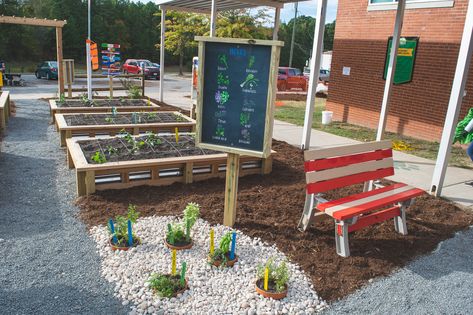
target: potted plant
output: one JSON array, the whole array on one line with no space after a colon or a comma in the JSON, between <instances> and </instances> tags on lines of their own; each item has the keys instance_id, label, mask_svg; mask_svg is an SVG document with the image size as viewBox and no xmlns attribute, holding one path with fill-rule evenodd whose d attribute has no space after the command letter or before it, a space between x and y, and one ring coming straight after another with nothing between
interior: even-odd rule
<instances>
[{"instance_id":1,"label":"potted plant","mask_svg":"<svg viewBox=\"0 0 473 315\"><path fill-rule=\"evenodd\" d=\"M213 245L212 243L210 253L208 257L208 262L213 265L217 267L221 266L232 267L238 261L238 257L235 253L235 247L234 243L236 242L236 233L227 232L220 240L219 247L215 250L213 250ZM213 242L213 231L211 231L211 242ZM230 245L232 245L231 250Z\"/></svg>"},{"instance_id":2,"label":"potted plant","mask_svg":"<svg viewBox=\"0 0 473 315\"><path fill-rule=\"evenodd\" d=\"M288 287L287 283L290 277L286 262L284 261L279 264L275 263L273 258L271 258L263 265L259 265L257 268L257 279L255 285L256 292L261 295L267 298L272 298L278 300L283 298L287 296Z\"/></svg>"},{"instance_id":3,"label":"potted plant","mask_svg":"<svg viewBox=\"0 0 473 315\"><path fill-rule=\"evenodd\" d=\"M157 294L161 297L169 298L174 297L188 289L188 283L185 277L186 269L186 264L185 261L182 265L181 274L161 274L153 273L148 281L149 287Z\"/></svg>"},{"instance_id":4,"label":"potted plant","mask_svg":"<svg viewBox=\"0 0 473 315\"><path fill-rule=\"evenodd\" d=\"M168 229L166 235L165 243L168 248L173 249L180 250L189 249L192 247L193 243L190 233L191 230L198 218L200 213L200 206L195 203L189 203L186 207L183 212L183 222L171 224L172 223L168 224Z\"/></svg>"},{"instance_id":5,"label":"potted plant","mask_svg":"<svg viewBox=\"0 0 473 315\"><path fill-rule=\"evenodd\" d=\"M128 208L128 212L126 216L117 215L115 219L115 225L111 218L108 225L108 229L111 236L109 242L113 250L127 250L131 247L141 244L140 238L136 236L132 229L132 224L135 223L139 216L139 212L136 211L136 205L129 204Z\"/></svg>"}]
</instances>

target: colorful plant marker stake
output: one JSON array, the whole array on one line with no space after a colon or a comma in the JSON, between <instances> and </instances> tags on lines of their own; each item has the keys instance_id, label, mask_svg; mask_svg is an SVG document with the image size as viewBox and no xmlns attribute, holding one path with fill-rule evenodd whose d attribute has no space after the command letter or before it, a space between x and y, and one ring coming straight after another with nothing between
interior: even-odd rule
<instances>
[{"instance_id":1,"label":"colorful plant marker stake","mask_svg":"<svg viewBox=\"0 0 473 315\"><path fill-rule=\"evenodd\" d=\"M181 276L180 281L182 286L186 285L185 284L185 283L186 265L187 267L186 262L184 262L182 263Z\"/></svg>"},{"instance_id":2,"label":"colorful plant marker stake","mask_svg":"<svg viewBox=\"0 0 473 315\"><path fill-rule=\"evenodd\" d=\"M151 101L149 96L148 99L147 105L150 106L151 106Z\"/></svg>"},{"instance_id":3,"label":"colorful plant marker stake","mask_svg":"<svg viewBox=\"0 0 473 315\"><path fill-rule=\"evenodd\" d=\"M235 259L236 240L236 233L235 230L232 234L232 240L231 247L230 258L231 260Z\"/></svg>"},{"instance_id":4,"label":"colorful plant marker stake","mask_svg":"<svg viewBox=\"0 0 473 315\"><path fill-rule=\"evenodd\" d=\"M264 290L267 291L268 291L268 287L269 275L269 268L265 268L264 283Z\"/></svg>"},{"instance_id":5,"label":"colorful plant marker stake","mask_svg":"<svg viewBox=\"0 0 473 315\"><path fill-rule=\"evenodd\" d=\"M110 230L113 236L113 243L116 244L118 243L118 240L116 235L115 232L114 224L112 219L110 219L109 222Z\"/></svg>"},{"instance_id":6,"label":"colorful plant marker stake","mask_svg":"<svg viewBox=\"0 0 473 315\"><path fill-rule=\"evenodd\" d=\"M210 255L212 256L214 252L214 231L212 228L210 231Z\"/></svg>"},{"instance_id":7,"label":"colorful plant marker stake","mask_svg":"<svg viewBox=\"0 0 473 315\"><path fill-rule=\"evenodd\" d=\"M172 250L172 275L175 275L176 273L176 250L174 250L176 249Z\"/></svg>"},{"instance_id":8,"label":"colorful plant marker stake","mask_svg":"<svg viewBox=\"0 0 473 315\"><path fill-rule=\"evenodd\" d=\"M132 225L131 220L128 220L128 243L130 247L133 245L132 227Z\"/></svg>"},{"instance_id":9,"label":"colorful plant marker stake","mask_svg":"<svg viewBox=\"0 0 473 315\"><path fill-rule=\"evenodd\" d=\"M176 143L178 143L179 139L179 132L177 126L175 129L175 133Z\"/></svg>"}]
</instances>

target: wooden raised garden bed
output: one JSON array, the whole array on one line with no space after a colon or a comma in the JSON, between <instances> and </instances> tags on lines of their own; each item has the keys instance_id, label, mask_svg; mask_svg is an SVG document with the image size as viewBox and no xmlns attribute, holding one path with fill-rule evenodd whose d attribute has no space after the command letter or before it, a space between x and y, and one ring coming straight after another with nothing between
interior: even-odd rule
<instances>
[{"instance_id":1,"label":"wooden raised garden bed","mask_svg":"<svg viewBox=\"0 0 473 315\"><path fill-rule=\"evenodd\" d=\"M75 99L68 99L62 102L55 100L49 100L50 108L50 112L54 124L55 114L60 113L103 113L112 112L112 108L115 108L117 112L138 112L143 111L147 112L160 110L160 106L148 100L140 99L115 99L111 100L103 99L96 99L91 102Z\"/></svg>"},{"instance_id":2,"label":"wooden raised garden bed","mask_svg":"<svg viewBox=\"0 0 473 315\"><path fill-rule=\"evenodd\" d=\"M60 141L61 147L66 146L66 139L76 136L85 136L94 137L97 135L106 135L113 136L124 130L134 135L139 135L140 133L149 132L159 133L166 132L174 133L177 127L179 132L193 132L195 128L195 120L192 119L178 112L165 112L120 113L113 115L110 113L89 113L83 114L79 113L73 114L56 114L55 118L57 129L60 133Z\"/></svg>"},{"instance_id":3,"label":"wooden raised garden bed","mask_svg":"<svg viewBox=\"0 0 473 315\"><path fill-rule=\"evenodd\" d=\"M0 92L0 131L6 129L6 125L11 115L10 98L10 91Z\"/></svg>"},{"instance_id":4,"label":"wooden raised garden bed","mask_svg":"<svg viewBox=\"0 0 473 315\"><path fill-rule=\"evenodd\" d=\"M178 182L187 183L219 177L225 177L227 158L227 154L195 147L194 136L189 134L180 134L178 143L176 143L175 135L153 136L153 140L149 140L148 136L132 136L128 135L128 139L122 136L97 138L92 140L87 138L71 138L66 140L67 146L67 159L69 168L76 168L76 174L77 196L92 194L97 190L114 189L120 189L144 185L162 186ZM259 174L269 174L272 169L272 158L263 159L253 157L241 156L240 175Z\"/></svg>"}]
</instances>

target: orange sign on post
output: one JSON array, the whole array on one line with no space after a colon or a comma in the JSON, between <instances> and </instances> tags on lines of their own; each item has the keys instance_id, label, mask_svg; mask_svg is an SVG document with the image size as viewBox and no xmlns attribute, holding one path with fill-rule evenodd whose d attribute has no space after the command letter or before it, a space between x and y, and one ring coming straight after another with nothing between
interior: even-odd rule
<instances>
[{"instance_id":1,"label":"orange sign on post","mask_svg":"<svg viewBox=\"0 0 473 315\"><path fill-rule=\"evenodd\" d=\"M98 52L98 48L96 43L90 40L86 40L87 43L90 43L90 49L92 66L92 70L94 70L94 71L99 69Z\"/></svg>"}]
</instances>

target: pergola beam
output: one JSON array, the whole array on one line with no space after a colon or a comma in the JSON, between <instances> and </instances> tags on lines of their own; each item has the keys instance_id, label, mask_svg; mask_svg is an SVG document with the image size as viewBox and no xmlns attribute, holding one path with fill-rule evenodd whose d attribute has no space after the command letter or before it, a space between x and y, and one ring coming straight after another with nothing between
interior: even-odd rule
<instances>
[{"instance_id":1,"label":"pergola beam","mask_svg":"<svg viewBox=\"0 0 473 315\"><path fill-rule=\"evenodd\" d=\"M35 26L51 27L60 28L64 27L67 23L67 21L65 20L54 20L42 19L22 17L8 16L1 15L0 18L0 23L15 24Z\"/></svg>"}]
</instances>

